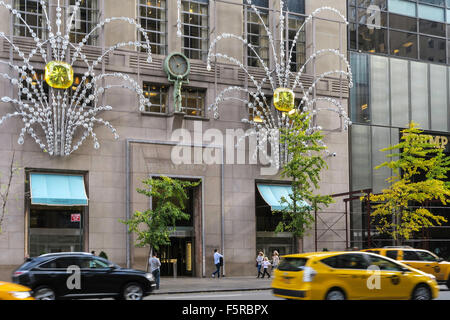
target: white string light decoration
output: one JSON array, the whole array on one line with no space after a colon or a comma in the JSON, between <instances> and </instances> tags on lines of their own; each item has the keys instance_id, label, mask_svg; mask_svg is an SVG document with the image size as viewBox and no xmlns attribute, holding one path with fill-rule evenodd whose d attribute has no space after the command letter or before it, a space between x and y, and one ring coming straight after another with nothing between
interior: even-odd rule
<instances>
[{"instance_id":1,"label":"white string light decoration","mask_svg":"<svg viewBox=\"0 0 450 320\"><path fill-rule=\"evenodd\" d=\"M139 84L129 76L120 72L108 73L99 73L95 70L110 53L117 49L127 46L133 46L146 49L148 63L152 62L151 49L147 34L141 25L137 24L134 19L123 17L115 17L107 18L95 25L85 37L78 44L70 43L69 35L75 21L75 17L80 7L81 0L77 0L72 13L67 16L66 29L62 31L62 8L59 0L56 7L55 33L49 20L47 1L41 0L39 4L45 17L47 35L46 39L40 39L36 33L27 23L19 12L4 1L0 1L0 8L5 8L26 27L34 41L35 46L27 56L13 41L12 36L8 37L5 33L0 32L0 37L7 41L12 49L22 60L20 65L10 62L0 61L13 69L18 77L12 77L5 73L0 73L1 77L8 80L18 93L17 98L6 96L1 98L2 102L14 104L16 111L3 116L0 120L0 124L9 119L15 117L21 118L23 124L18 141L19 145L24 143L25 134L29 134L44 152L48 152L52 156L68 156L79 148L89 136L93 139L94 148L97 149L101 146L93 128L100 123L110 129L115 139L119 138L116 129L109 122L97 116L102 112L112 110L112 106L100 105L99 98L110 88L125 88L133 91L139 96L139 107L141 111L151 105L149 100L145 97ZM145 44L138 41L120 42L105 49L99 57L90 63L83 51L83 47L88 43L89 38L105 26L116 21L127 23L134 26L143 36ZM46 66L45 80L48 85L48 93L44 89L44 84L36 80L38 76L30 61L34 57L40 56ZM72 67L77 61L81 61L86 70L82 76L80 82L71 94L70 88L73 81L73 71ZM108 78L114 78L122 80L120 84L102 86L102 81ZM75 143L74 138L80 132L81 137ZM24 102L21 97L26 97Z\"/></svg>"},{"instance_id":2,"label":"white string light decoration","mask_svg":"<svg viewBox=\"0 0 450 320\"><path fill-rule=\"evenodd\" d=\"M344 131L352 124L345 109L339 100L328 97L316 97L315 93L316 87L320 81L330 76L337 76L347 80L349 89L353 87L351 68L344 54L337 49L323 49L314 51L296 73L291 70L292 56L301 32L305 30L305 26L322 12L330 12L337 16L342 22L348 25L346 18L336 9L331 7L322 7L317 9L308 16L298 30L293 40L285 38L285 4L284 0L279 0L280 12L279 16L280 44L278 52L275 38L269 28L265 23L258 8L250 0L246 0L252 11L256 14L268 37L271 52L275 66L272 70L268 64L259 56L256 48L246 39L238 35L227 33L222 33L211 41L207 58L207 70L211 70L212 58L222 58L237 66L244 71L252 87L231 86L221 91L216 98L215 102L207 108L212 111L215 119L220 117L219 107L224 101L235 100L243 102L248 109L249 113L255 115L252 120L245 118L241 121L252 125L255 130L245 136L256 134L257 138L257 145L254 156L256 157L258 150L265 154L265 143L269 143L276 154L268 158L270 162L275 161L277 168L288 159L286 146L280 146L281 150L273 147L279 145L279 132L281 128L290 128L291 124L286 114L290 112L308 112L311 117L316 117L321 111L330 111L336 113L341 120L341 126ZM215 51L218 42L236 40L250 50L258 60L261 67L265 72L265 77L259 82L245 64L238 59ZM332 70L316 75L311 86L305 88L301 80L306 71L306 67L317 59L326 55L333 55L342 61L343 70ZM177 0L178 13L177 30L178 37L182 35L181 26L181 0ZM275 97L274 101L269 101L263 91L263 86L270 86ZM296 107L294 101L294 90L301 91L301 100ZM312 121L308 133L313 133L323 129ZM290 101L288 105L277 105L276 100L282 101L284 97ZM289 55L286 64L286 48L291 40L292 44L289 49ZM247 95L250 99L242 99L236 96L237 93ZM318 107L318 102L324 102L328 106ZM327 155L333 155L327 149L325 151ZM321 145L326 146L322 140ZM271 107L273 102L275 108Z\"/></svg>"}]
</instances>

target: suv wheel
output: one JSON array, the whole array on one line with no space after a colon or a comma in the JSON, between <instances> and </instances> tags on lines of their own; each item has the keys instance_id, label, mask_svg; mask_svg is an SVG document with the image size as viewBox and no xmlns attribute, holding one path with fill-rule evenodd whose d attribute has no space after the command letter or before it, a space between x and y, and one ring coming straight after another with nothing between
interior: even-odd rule
<instances>
[{"instance_id":1,"label":"suv wheel","mask_svg":"<svg viewBox=\"0 0 450 320\"><path fill-rule=\"evenodd\" d=\"M41 286L34 290L34 295L33 295L36 300L55 300L56 298L55 291L50 288L46 286Z\"/></svg>"},{"instance_id":2,"label":"suv wheel","mask_svg":"<svg viewBox=\"0 0 450 320\"><path fill-rule=\"evenodd\" d=\"M336 289L331 289L327 294L325 299L328 300L345 300L345 295L342 291L342 290L335 288Z\"/></svg>"},{"instance_id":3,"label":"suv wheel","mask_svg":"<svg viewBox=\"0 0 450 320\"><path fill-rule=\"evenodd\" d=\"M432 298L430 289L425 285L418 285L414 290L412 296L412 300L431 300Z\"/></svg>"},{"instance_id":4,"label":"suv wheel","mask_svg":"<svg viewBox=\"0 0 450 320\"><path fill-rule=\"evenodd\" d=\"M123 299L128 300L142 300L144 295L144 293L141 285L137 283L130 283L125 285L122 295L123 295Z\"/></svg>"}]
</instances>

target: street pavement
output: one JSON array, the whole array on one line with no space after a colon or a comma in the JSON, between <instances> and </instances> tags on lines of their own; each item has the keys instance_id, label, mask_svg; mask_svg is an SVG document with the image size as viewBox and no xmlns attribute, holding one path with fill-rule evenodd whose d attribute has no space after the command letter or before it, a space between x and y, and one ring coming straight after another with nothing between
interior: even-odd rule
<instances>
[{"instance_id":1,"label":"street pavement","mask_svg":"<svg viewBox=\"0 0 450 320\"><path fill-rule=\"evenodd\" d=\"M174 278L172 277L161 277L159 290L154 290L152 294L171 294L190 293L213 292L240 291L261 290L270 290L272 278L259 278L248 276L244 277L239 277L203 278L181 277Z\"/></svg>"},{"instance_id":2,"label":"street pavement","mask_svg":"<svg viewBox=\"0 0 450 320\"><path fill-rule=\"evenodd\" d=\"M271 294L271 286L272 278L259 278L247 276L245 277L239 277L203 278L181 277L174 278L172 277L161 277L159 290L154 290L152 294L146 298L153 299L158 299L158 295L163 299L171 299L170 295L191 295L194 297L207 293L218 295L217 299L221 299L220 295L227 295L234 294L245 295L246 291L248 293L247 298L251 300L255 294L262 295ZM444 285L440 285L440 294L438 300L450 300L450 290Z\"/></svg>"}]
</instances>

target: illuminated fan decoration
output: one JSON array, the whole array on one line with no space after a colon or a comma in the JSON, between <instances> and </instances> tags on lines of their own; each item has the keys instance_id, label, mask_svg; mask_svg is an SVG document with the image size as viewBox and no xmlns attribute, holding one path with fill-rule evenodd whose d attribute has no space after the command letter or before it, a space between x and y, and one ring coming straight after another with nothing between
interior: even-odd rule
<instances>
[{"instance_id":1,"label":"illuminated fan decoration","mask_svg":"<svg viewBox=\"0 0 450 320\"><path fill-rule=\"evenodd\" d=\"M242 36L229 33L223 33L214 38L210 43L207 59L207 70L212 71L212 60L216 59L225 60L239 68L246 75L248 86L235 85L224 89L216 97L216 101L208 107L216 120L220 118L220 107L222 103L231 100L243 102L252 118L242 118L242 122L250 124L255 129L245 136L256 135L257 144L254 156L256 158L258 150L266 155L266 144L270 143L273 155L267 159L278 167L288 160L287 145L279 146L279 135L280 129L293 127L289 115L296 113L308 113L308 117L313 117L307 133L311 134L324 128L317 125L319 113L326 112L333 112L340 118L340 129L346 130L352 124L345 109L340 100L330 97L316 96L316 86L327 77L334 76L339 77L340 85L348 85L349 89L353 87L351 68L344 53L333 48L316 50L309 56L299 70L291 70L293 56L301 34L307 24L312 24L312 30L315 26L312 21L324 12L338 17L338 23L348 24L347 20L337 9L330 7L320 7L312 12L298 29L293 39L286 39L286 19L285 15L286 1L278 0L280 5L275 5L279 10L279 20L276 24L280 32L277 40L272 32L272 28L266 22L257 6L250 0L244 0L256 16L261 27L265 30L268 40L272 58L270 64L259 55L259 48ZM238 58L218 51L218 43L223 41L241 44L257 58L260 68L250 68ZM339 59L338 69L315 74L312 84L307 85L301 81L308 65L316 64L316 60L328 54ZM177 24L178 36L182 37L182 0L177 0L178 14ZM271 99L264 94L265 90L271 90L275 96ZM299 100L295 101L294 90L300 93ZM258 80L259 74L261 70L265 71L262 79ZM332 154L325 148L327 155ZM333 130L336 128L325 128ZM322 140L320 143L325 146Z\"/></svg>"},{"instance_id":2,"label":"illuminated fan decoration","mask_svg":"<svg viewBox=\"0 0 450 320\"><path fill-rule=\"evenodd\" d=\"M24 124L19 134L18 143L23 144L26 133L32 137L42 150L52 156L68 156L79 148L88 137L92 138L95 150L101 147L94 129L99 124L109 128L116 140L120 137L111 123L98 116L102 112L112 110L111 106L102 104L104 94L110 89L121 88L132 90L138 97L141 112L152 105L142 89L132 76L118 72L106 72L98 66L114 51L124 47L133 46L140 49L145 49L148 63L152 62L150 42L145 29L132 18L124 17L115 17L107 18L92 27L79 43L70 43L70 33L76 21L82 0L77 0L70 10L66 23L62 22L63 6L60 0L55 0L56 6L49 8L45 0L36 1L42 9L45 39L41 39L27 23L22 14L10 5L0 0L0 8L6 8L17 21L26 28L35 46L27 55L14 42L14 38L0 31L0 39L10 46L12 52L23 60L16 65L14 60L0 62L10 68L11 72L0 73L0 77L8 81L17 93L17 97L3 96L0 102L11 103L16 110L0 118L0 124L13 117L20 118ZM89 39L93 37L108 24L118 22L134 26L141 35L141 41L120 42L103 49L100 55L89 60L84 47L89 43ZM44 79L49 88L40 80L39 72L29 61L39 58L45 66ZM72 86L74 76L72 67L76 64L83 72L76 79L76 86ZM50 21L49 16L54 10L57 21ZM115 84L109 84L108 79L113 79Z\"/></svg>"}]
</instances>

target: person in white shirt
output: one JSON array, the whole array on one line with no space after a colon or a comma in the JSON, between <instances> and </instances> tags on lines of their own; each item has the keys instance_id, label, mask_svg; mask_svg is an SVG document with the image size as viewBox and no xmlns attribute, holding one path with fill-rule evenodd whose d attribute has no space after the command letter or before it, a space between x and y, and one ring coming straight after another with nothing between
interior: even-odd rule
<instances>
[{"instance_id":1,"label":"person in white shirt","mask_svg":"<svg viewBox=\"0 0 450 320\"><path fill-rule=\"evenodd\" d=\"M269 279L270 277L270 273L268 271L268 267L272 265L271 264L267 257L264 257L264 259L262 263L263 269L264 270L262 274L262 278L264 278L265 274L267 274Z\"/></svg>"},{"instance_id":2,"label":"person in white shirt","mask_svg":"<svg viewBox=\"0 0 450 320\"><path fill-rule=\"evenodd\" d=\"M215 275L216 273L217 275L217 277L220 278L220 273L221 261L221 257L223 260L223 255L219 253L217 249L215 249L214 252L214 263L216 267L216 271L212 273L212 276L214 279Z\"/></svg>"},{"instance_id":3,"label":"person in white shirt","mask_svg":"<svg viewBox=\"0 0 450 320\"><path fill-rule=\"evenodd\" d=\"M155 279L156 285L156 289L159 289L160 283L160 268L161 264L159 258L158 260L157 255L155 251L152 256L149 260L150 270L153 275Z\"/></svg>"}]
</instances>

